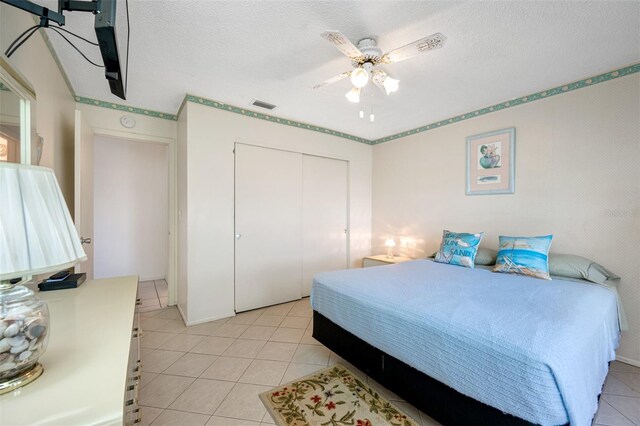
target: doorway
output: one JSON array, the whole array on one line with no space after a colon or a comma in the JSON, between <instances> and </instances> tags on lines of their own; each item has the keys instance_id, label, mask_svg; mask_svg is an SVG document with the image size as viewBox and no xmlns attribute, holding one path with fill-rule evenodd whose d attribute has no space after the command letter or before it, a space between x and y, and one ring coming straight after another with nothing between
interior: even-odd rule
<instances>
[{"instance_id":1,"label":"doorway","mask_svg":"<svg viewBox=\"0 0 640 426\"><path fill-rule=\"evenodd\" d=\"M128 275L139 275L140 281L163 280L168 278L169 263L169 148L167 144L133 140L101 135L95 135L94 143L94 278L101 278Z\"/></svg>"}]
</instances>

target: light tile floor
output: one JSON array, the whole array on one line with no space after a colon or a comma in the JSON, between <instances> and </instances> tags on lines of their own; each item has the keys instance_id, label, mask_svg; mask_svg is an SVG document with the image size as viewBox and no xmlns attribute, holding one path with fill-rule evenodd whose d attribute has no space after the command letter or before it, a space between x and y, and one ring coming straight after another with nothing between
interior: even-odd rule
<instances>
[{"instance_id":1,"label":"light tile floor","mask_svg":"<svg viewBox=\"0 0 640 426\"><path fill-rule=\"evenodd\" d=\"M172 308L142 312L140 317L143 334L141 341L143 369L139 402L142 406L142 425L214 425L221 426L274 424L257 395L277 385L288 382L339 362L365 378L364 374L312 338L312 313L308 299L238 314L234 317L189 327L185 326L177 310ZM640 368L613 361L594 424L614 426L640 425ZM435 421L370 379L366 378L371 385L425 426L438 425Z\"/></svg>"},{"instance_id":2,"label":"light tile floor","mask_svg":"<svg viewBox=\"0 0 640 426\"><path fill-rule=\"evenodd\" d=\"M163 279L161 280L153 280L140 282L138 289L138 296L141 300L142 303L139 307L139 312L147 312L161 309L167 307L168 291L168 283Z\"/></svg>"}]
</instances>

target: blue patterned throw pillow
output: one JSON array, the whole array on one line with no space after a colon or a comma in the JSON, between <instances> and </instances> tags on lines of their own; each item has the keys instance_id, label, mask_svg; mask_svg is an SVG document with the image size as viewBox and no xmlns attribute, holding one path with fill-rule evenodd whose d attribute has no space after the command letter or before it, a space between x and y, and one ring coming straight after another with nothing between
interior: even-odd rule
<instances>
[{"instance_id":1,"label":"blue patterned throw pillow","mask_svg":"<svg viewBox=\"0 0 640 426\"><path fill-rule=\"evenodd\" d=\"M517 237L499 236L499 249L495 266L493 272L499 272L519 274L547 280L552 280L549 274L548 259L548 254L553 236L548 234L547 236L529 237Z\"/></svg>"},{"instance_id":2,"label":"blue patterned throw pillow","mask_svg":"<svg viewBox=\"0 0 640 426\"><path fill-rule=\"evenodd\" d=\"M483 233L472 234L470 233L455 233L444 229L442 241L439 250L435 256L435 261L438 262L474 268L474 261Z\"/></svg>"}]
</instances>

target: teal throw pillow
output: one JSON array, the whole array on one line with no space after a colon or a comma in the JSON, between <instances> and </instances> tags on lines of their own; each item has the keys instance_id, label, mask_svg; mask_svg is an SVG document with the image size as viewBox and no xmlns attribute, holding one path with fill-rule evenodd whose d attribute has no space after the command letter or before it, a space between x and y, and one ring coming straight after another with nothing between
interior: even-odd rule
<instances>
[{"instance_id":1,"label":"teal throw pillow","mask_svg":"<svg viewBox=\"0 0 640 426\"><path fill-rule=\"evenodd\" d=\"M439 250L435 256L435 261L438 262L474 268L474 261L483 233L478 233L474 234L468 233L455 233L444 229L442 241Z\"/></svg>"},{"instance_id":2,"label":"teal throw pillow","mask_svg":"<svg viewBox=\"0 0 640 426\"><path fill-rule=\"evenodd\" d=\"M529 276L542 279L550 280L548 261L548 254L553 236L548 234L547 236L527 237L519 237L499 236L499 250L497 255L496 264L492 271L496 272L511 273Z\"/></svg>"}]
</instances>

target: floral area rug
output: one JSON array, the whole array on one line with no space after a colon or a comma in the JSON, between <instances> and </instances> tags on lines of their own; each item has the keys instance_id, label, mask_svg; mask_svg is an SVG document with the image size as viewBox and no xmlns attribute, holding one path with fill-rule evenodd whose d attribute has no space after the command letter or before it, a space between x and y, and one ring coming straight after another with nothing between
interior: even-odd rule
<instances>
[{"instance_id":1,"label":"floral area rug","mask_svg":"<svg viewBox=\"0 0 640 426\"><path fill-rule=\"evenodd\" d=\"M382 425L405 426L417 426L418 423L386 400L359 378L342 365L338 364L308 376L278 387L259 395L278 426L373 426Z\"/></svg>"}]
</instances>

